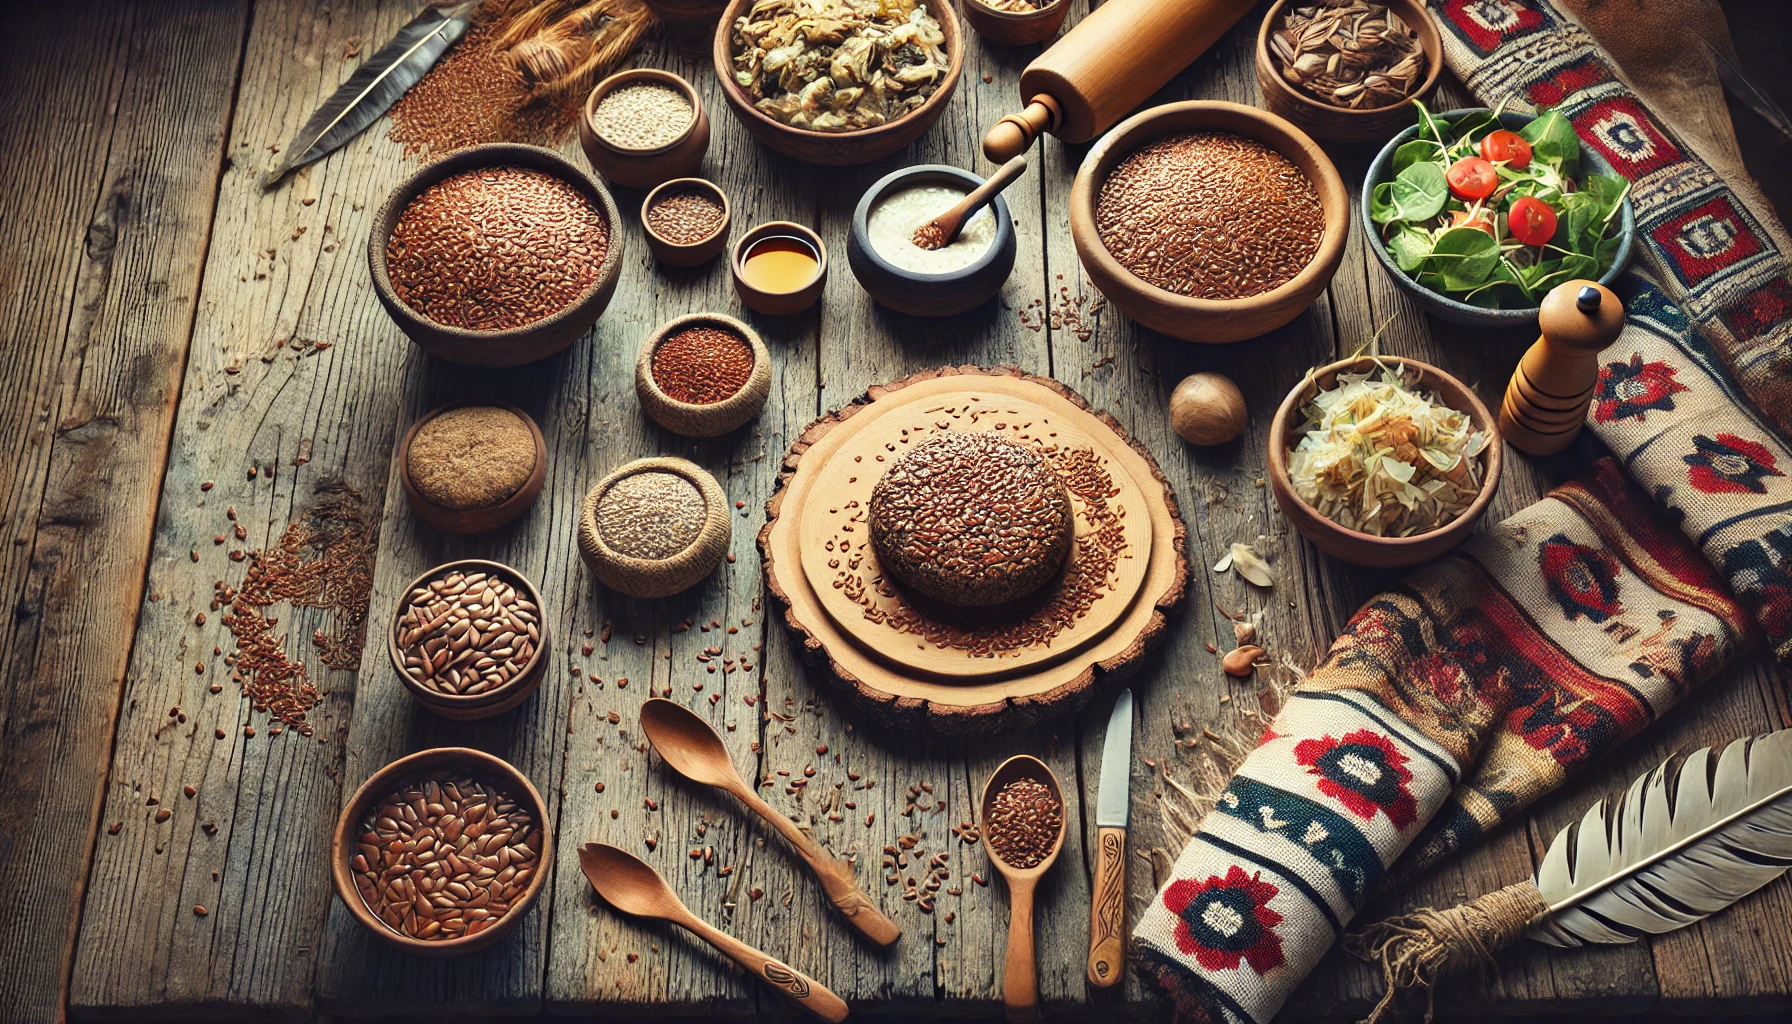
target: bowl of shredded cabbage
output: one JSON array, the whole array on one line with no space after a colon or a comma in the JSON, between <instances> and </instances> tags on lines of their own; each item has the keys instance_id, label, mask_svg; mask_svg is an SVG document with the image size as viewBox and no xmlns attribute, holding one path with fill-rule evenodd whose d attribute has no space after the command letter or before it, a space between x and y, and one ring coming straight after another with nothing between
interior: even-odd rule
<instances>
[{"instance_id":1,"label":"bowl of shredded cabbage","mask_svg":"<svg viewBox=\"0 0 1792 1024\"><path fill-rule=\"evenodd\" d=\"M1365 355L1310 370L1283 402L1271 424L1268 457L1272 490L1284 515L1322 551L1349 563L1380 568L1412 565L1441 555L1471 534L1499 484L1502 451L1491 414L1470 388L1433 365L1403 357Z\"/></svg>"}]
</instances>

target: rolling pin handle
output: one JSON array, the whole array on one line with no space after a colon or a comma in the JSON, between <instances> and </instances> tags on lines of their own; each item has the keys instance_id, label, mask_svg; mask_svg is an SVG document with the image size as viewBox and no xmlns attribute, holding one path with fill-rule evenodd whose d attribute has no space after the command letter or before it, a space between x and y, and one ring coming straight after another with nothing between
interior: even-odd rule
<instances>
[{"instance_id":1,"label":"rolling pin handle","mask_svg":"<svg viewBox=\"0 0 1792 1024\"><path fill-rule=\"evenodd\" d=\"M1042 94L1032 98L1022 112L1005 116L987 132L983 144L984 155L992 162L1004 163L1023 153L1042 132L1055 130L1060 122L1061 112L1056 102L1048 95Z\"/></svg>"}]
</instances>

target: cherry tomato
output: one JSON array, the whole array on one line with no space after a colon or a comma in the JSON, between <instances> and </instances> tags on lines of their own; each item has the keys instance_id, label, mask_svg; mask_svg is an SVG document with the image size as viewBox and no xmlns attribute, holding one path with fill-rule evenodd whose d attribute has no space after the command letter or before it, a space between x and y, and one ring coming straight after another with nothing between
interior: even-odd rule
<instances>
[{"instance_id":1,"label":"cherry tomato","mask_svg":"<svg viewBox=\"0 0 1792 1024\"><path fill-rule=\"evenodd\" d=\"M1531 196L1523 196L1514 201L1508 214L1508 226L1510 233L1522 243L1531 246L1540 246L1549 242L1556 235L1558 215L1546 202Z\"/></svg>"},{"instance_id":2,"label":"cherry tomato","mask_svg":"<svg viewBox=\"0 0 1792 1024\"><path fill-rule=\"evenodd\" d=\"M1498 175L1492 164L1478 157L1465 157L1455 162L1446 172L1446 177L1451 193L1466 202L1485 198L1493 193L1498 185Z\"/></svg>"},{"instance_id":3,"label":"cherry tomato","mask_svg":"<svg viewBox=\"0 0 1792 1024\"><path fill-rule=\"evenodd\" d=\"M1518 134L1508 130L1501 129L1493 132L1483 138L1479 146L1482 157L1491 162L1505 162L1510 168L1519 169L1527 167L1532 157L1532 149L1529 143Z\"/></svg>"},{"instance_id":4,"label":"cherry tomato","mask_svg":"<svg viewBox=\"0 0 1792 1024\"><path fill-rule=\"evenodd\" d=\"M1471 216L1467 211L1452 211L1452 228L1459 227L1467 227L1484 231L1489 235L1497 237L1492 224L1486 217L1484 213Z\"/></svg>"}]
</instances>

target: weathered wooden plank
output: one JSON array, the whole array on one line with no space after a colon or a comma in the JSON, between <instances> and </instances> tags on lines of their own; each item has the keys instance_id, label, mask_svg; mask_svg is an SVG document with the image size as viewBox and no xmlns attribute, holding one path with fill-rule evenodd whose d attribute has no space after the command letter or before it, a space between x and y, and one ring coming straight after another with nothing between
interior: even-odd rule
<instances>
[{"instance_id":1,"label":"weathered wooden plank","mask_svg":"<svg viewBox=\"0 0 1792 1024\"><path fill-rule=\"evenodd\" d=\"M0 897L10 909L0 930L0 954L11 966L0 979L0 1019L40 1022L59 1018L98 816L122 682L141 600L153 518L208 237L247 5L227 2L179 6L111 3L10 5L0 20L0 179L9 183L0 232L0 364L9 397L0 412L0 443L10 455L0 469L0 599L10 611L0 629L0 767L12 788L15 815L0 835Z\"/></svg>"},{"instance_id":2,"label":"weathered wooden plank","mask_svg":"<svg viewBox=\"0 0 1792 1024\"><path fill-rule=\"evenodd\" d=\"M326 854L337 806L354 672L325 669L309 637L316 628L341 629L334 613L277 608L291 658L308 662L313 680L332 695L311 714L318 740L271 729L265 715L252 712L215 653L232 645L211 600L214 581L241 582L246 563L230 560L229 551L268 547L320 500L359 494L365 514L377 522L397 420L411 350L374 302L361 243L377 202L408 165L379 128L266 192L256 174L268 155L359 62L345 54L389 34L413 14L412 4L272 5L257 14L249 31L207 262L147 581L153 600L143 605L102 820L122 829L99 837L71 987L71 1013L87 1018L138 1014L297 1017L309 1014L316 952L329 889ZM156 823L150 795L174 814Z\"/></svg>"}]
</instances>

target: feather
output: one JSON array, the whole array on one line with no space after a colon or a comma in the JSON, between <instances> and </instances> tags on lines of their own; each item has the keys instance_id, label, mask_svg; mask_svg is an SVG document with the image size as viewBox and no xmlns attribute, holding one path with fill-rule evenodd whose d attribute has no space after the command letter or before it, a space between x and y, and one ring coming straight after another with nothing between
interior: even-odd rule
<instances>
[{"instance_id":1,"label":"feather","mask_svg":"<svg viewBox=\"0 0 1792 1024\"><path fill-rule=\"evenodd\" d=\"M1537 941L1561 947L1631 942L1643 935L1668 932L1702 920L1784 874L1792 864L1792 729L1732 742L1715 759L1710 748L1700 749L1677 765L1674 758L1636 780L1613 805L1601 800L1554 838L1535 874L1535 884L1551 911L1528 932Z\"/></svg>"},{"instance_id":2,"label":"feather","mask_svg":"<svg viewBox=\"0 0 1792 1024\"><path fill-rule=\"evenodd\" d=\"M362 65L322 105L291 140L276 163L266 169L262 187L273 187L288 171L314 161L334 151L378 119L411 88L466 31L478 0L467 0L449 7L428 6Z\"/></svg>"}]
</instances>

